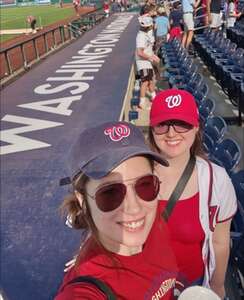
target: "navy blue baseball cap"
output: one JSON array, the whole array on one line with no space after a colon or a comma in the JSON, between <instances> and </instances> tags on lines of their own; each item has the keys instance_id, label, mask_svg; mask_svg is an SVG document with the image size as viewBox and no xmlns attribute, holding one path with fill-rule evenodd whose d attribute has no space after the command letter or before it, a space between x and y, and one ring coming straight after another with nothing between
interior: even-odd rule
<instances>
[{"instance_id":1,"label":"navy blue baseball cap","mask_svg":"<svg viewBox=\"0 0 244 300\"><path fill-rule=\"evenodd\" d=\"M99 179L105 176L125 160L134 156L147 156L165 166L168 166L168 162L158 154L150 150L150 148L145 144L145 140L143 134L140 129L131 123L123 122L108 122L85 130L81 133L77 141L71 149L69 162L71 175L69 182L64 182L60 185L70 183L72 178L81 172L93 179Z\"/></svg>"}]
</instances>

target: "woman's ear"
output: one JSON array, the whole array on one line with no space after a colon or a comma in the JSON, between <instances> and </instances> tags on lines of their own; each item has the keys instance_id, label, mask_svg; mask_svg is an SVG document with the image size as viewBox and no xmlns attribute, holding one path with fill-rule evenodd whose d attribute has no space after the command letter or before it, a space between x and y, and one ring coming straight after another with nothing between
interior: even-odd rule
<instances>
[{"instance_id":1,"label":"woman's ear","mask_svg":"<svg viewBox=\"0 0 244 300\"><path fill-rule=\"evenodd\" d=\"M82 194L75 190L75 193L74 191L76 198L77 198L80 205L80 207L82 207L84 200L84 198Z\"/></svg>"}]
</instances>

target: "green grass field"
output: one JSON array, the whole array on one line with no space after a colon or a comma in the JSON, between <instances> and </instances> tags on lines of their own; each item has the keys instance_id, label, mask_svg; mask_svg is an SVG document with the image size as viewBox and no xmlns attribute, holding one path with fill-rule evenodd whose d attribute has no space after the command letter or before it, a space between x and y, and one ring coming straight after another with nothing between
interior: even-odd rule
<instances>
[{"instance_id":1,"label":"green grass field","mask_svg":"<svg viewBox=\"0 0 244 300\"><path fill-rule=\"evenodd\" d=\"M29 15L34 15L37 19L37 27L44 26L54 23L57 21L67 18L74 15L74 10L72 7L66 8L68 7L60 8L56 5L42 5L40 6L19 7L3 8L0 9L0 26L1 30L6 29L19 29L26 28L26 17ZM1 42L14 37L11 35L1 35Z\"/></svg>"}]
</instances>

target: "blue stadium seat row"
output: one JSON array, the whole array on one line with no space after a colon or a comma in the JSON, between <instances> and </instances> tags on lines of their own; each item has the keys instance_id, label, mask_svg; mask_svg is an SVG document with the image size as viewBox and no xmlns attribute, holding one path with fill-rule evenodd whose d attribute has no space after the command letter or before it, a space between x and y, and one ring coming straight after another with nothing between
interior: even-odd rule
<instances>
[{"instance_id":1,"label":"blue stadium seat row","mask_svg":"<svg viewBox=\"0 0 244 300\"><path fill-rule=\"evenodd\" d=\"M213 74L225 93L228 95L233 104L239 108L240 114L244 112L244 49L238 48L236 44L225 38L222 32L214 32L208 29L206 29L203 34L196 35L194 42L196 50L201 58L208 68L211 73Z\"/></svg>"},{"instance_id":2,"label":"blue stadium seat row","mask_svg":"<svg viewBox=\"0 0 244 300\"><path fill-rule=\"evenodd\" d=\"M236 43L238 47L244 48L244 19L241 20L236 22L234 27L229 28L228 27L226 31L227 35L227 38L231 40L232 42Z\"/></svg>"}]
</instances>

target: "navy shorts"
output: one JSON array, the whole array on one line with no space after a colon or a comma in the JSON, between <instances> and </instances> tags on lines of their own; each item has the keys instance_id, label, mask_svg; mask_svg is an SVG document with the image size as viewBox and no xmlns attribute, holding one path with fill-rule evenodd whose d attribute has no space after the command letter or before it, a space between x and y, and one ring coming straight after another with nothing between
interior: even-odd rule
<instances>
[{"instance_id":1,"label":"navy shorts","mask_svg":"<svg viewBox=\"0 0 244 300\"><path fill-rule=\"evenodd\" d=\"M139 74L140 76L141 82L150 81L153 79L153 69L141 69L143 70L139 70Z\"/></svg>"}]
</instances>

